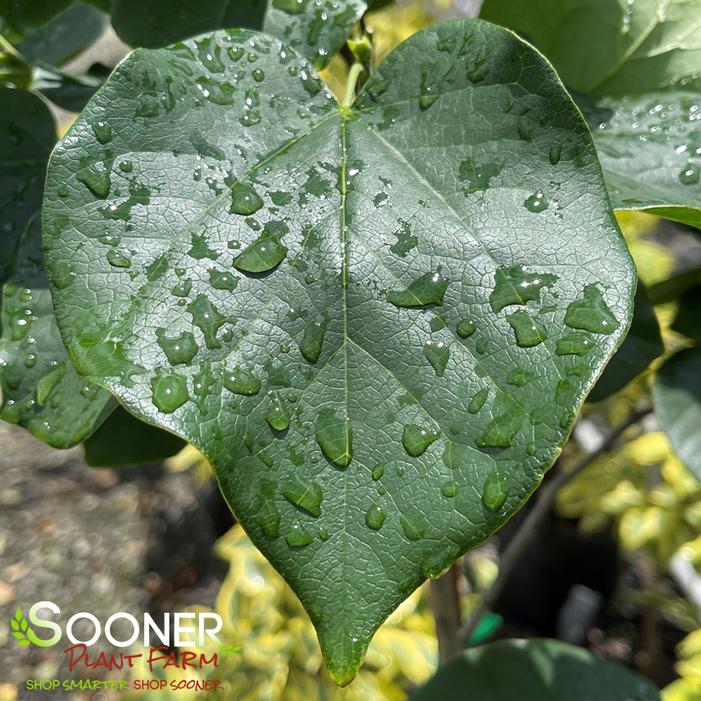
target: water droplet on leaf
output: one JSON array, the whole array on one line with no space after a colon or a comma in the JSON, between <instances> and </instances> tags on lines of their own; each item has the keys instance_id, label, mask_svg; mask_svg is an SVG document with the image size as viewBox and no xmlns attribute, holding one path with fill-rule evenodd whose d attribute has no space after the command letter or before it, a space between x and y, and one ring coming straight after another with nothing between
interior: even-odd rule
<instances>
[{"instance_id":1,"label":"water droplet on leaf","mask_svg":"<svg viewBox=\"0 0 701 701\"><path fill-rule=\"evenodd\" d=\"M305 327L303 338L299 346L301 353L307 362L314 364L318 361L322 350L324 339L329 321L325 318L319 321L309 321Z\"/></svg>"},{"instance_id":2,"label":"water droplet on leaf","mask_svg":"<svg viewBox=\"0 0 701 701\"><path fill-rule=\"evenodd\" d=\"M388 301L398 307L405 308L415 308L442 304L444 295L448 285L448 281L444 280L440 273L427 273L415 280L404 291L391 291L387 296Z\"/></svg>"},{"instance_id":3,"label":"water droplet on leaf","mask_svg":"<svg viewBox=\"0 0 701 701\"><path fill-rule=\"evenodd\" d=\"M204 336L207 348L215 349L222 346L216 338L216 334L218 330L225 322L226 318L218 312L218 311L204 294L199 294L195 299L187 305L187 311L192 315L193 323L200 328Z\"/></svg>"},{"instance_id":4,"label":"water droplet on leaf","mask_svg":"<svg viewBox=\"0 0 701 701\"><path fill-rule=\"evenodd\" d=\"M508 316L507 319L514 332L518 346L526 348L537 346L547 338L547 331L543 326L537 323L533 319L527 312L520 310Z\"/></svg>"},{"instance_id":5,"label":"water droplet on leaf","mask_svg":"<svg viewBox=\"0 0 701 701\"><path fill-rule=\"evenodd\" d=\"M583 356L588 354L594 346L594 340L589 334L580 332L574 332L565 335L557 341L556 350L556 355L574 355Z\"/></svg>"},{"instance_id":6,"label":"water droplet on leaf","mask_svg":"<svg viewBox=\"0 0 701 701\"><path fill-rule=\"evenodd\" d=\"M466 339L473 335L476 330L476 325L467 319L463 319L458 323L457 328L457 333L461 338Z\"/></svg>"},{"instance_id":7,"label":"water droplet on leaf","mask_svg":"<svg viewBox=\"0 0 701 701\"><path fill-rule=\"evenodd\" d=\"M189 364L199 349L193 334L189 332L183 332L177 336L171 338L167 338L165 329L160 328L156 330L159 345L162 349L171 365L184 364Z\"/></svg>"},{"instance_id":8,"label":"water droplet on leaf","mask_svg":"<svg viewBox=\"0 0 701 701\"><path fill-rule=\"evenodd\" d=\"M213 288L233 292L236 288L238 284L238 280L235 276L228 272L215 269L214 267L209 270L209 281Z\"/></svg>"},{"instance_id":9,"label":"water droplet on leaf","mask_svg":"<svg viewBox=\"0 0 701 701\"><path fill-rule=\"evenodd\" d=\"M439 438L439 433L433 432L414 424L409 424L403 429L402 442L403 446L408 454L413 457L417 457L423 454L431 444Z\"/></svg>"},{"instance_id":10,"label":"water droplet on leaf","mask_svg":"<svg viewBox=\"0 0 701 701\"><path fill-rule=\"evenodd\" d=\"M317 519L321 514L322 491L320 486L314 482L310 482L299 476L297 474L284 482L282 490L283 496L296 507Z\"/></svg>"},{"instance_id":11,"label":"water droplet on leaf","mask_svg":"<svg viewBox=\"0 0 701 701\"><path fill-rule=\"evenodd\" d=\"M696 164L688 164L685 168L681 170L678 177L680 182L685 185L692 185L699 182L701 175L701 169Z\"/></svg>"},{"instance_id":12,"label":"water droplet on leaf","mask_svg":"<svg viewBox=\"0 0 701 701\"><path fill-rule=\"evenodd\" d=\"M441 493L447 498L452 498L456 496L457 492L457 483L454 481L448 481L442 485L441 489Z\"/></svg>"},{"instance_id":13,"label":"water droplet on leaf","mask_svg":"<svg viewBox=\"0 0 701 701\"><path fill-rule=\"evenodd\" d=\"M315 431L315 437L324 455L331 463L340 468L345 469L350 463L352 459L352 431L348 422L343 418L339 418L332 409L322 409L317 417Z\"/></svg>"},{"instance_id":14,"label":"water droplet on leaf","mask_svg":"<svg viewBox=\"0 0 701 701\"><path fill-rule=\"evenodd\" d=\"M104 122L100 121L92 124L92 129L96 137L101 144L107 144L112 138L112 129L110 125Z\"/></svg>"},{"instance_id":15,"label":"water droplet on leaf","mask_svg":"<svg viewBox=\"0 0 701 701\"><path fill-rule=\"evenodd\" d=\"M508 448L512 446L514 437L521 427L524 417L523 410L518 406L513 403L505 412L494 417L487 425L484 434L476 440L476 445L481 448L487 447L494 448Z\"/></svg>"},{"instance_id":16,"label":"water droplet on leaf","mask_svg":"<svg viewBox=\"0 0 701 701\"><path fill-rule=\"evenodd\" d=\"M417 541L422 539L424 535L424 529L416 524L402 513L400 516L400 521L405 537L411 541Z\"/></svg>"},{"instance_id":17,"label":"water droplet on leaf","mask_svg":"<svg viewBox=\"0 0 701 701\"><path fill-rule=\"evenodd\" d=\"M495 286L490 298L491 307L495 313L507 306L515 304L523 305L532 300L539 300L541 290L545 287L550 287L558 280L556 275L545 273L528 273L521 267L514 266L507 268L498 268L495 275Z\"/></svg>"},{"instance_id":18,"label":"water droplet on leaf","mask_svg":"<svg viewBox=\"0 0 701 701\"><path fill-rule=\"evenodd\" d=\"M287 534L285 538L289 547L294 548L299 548L307 546L313 542L313 535L298 522L292 524L291 530Z\"/></svg>"},{"instance_id":19,"label":"water droplet on leaf","mask_svg":"<svg viewBox=\"0 0 701 701\"><path fill-rule=\"evenodd\" d=\"M491 471L485 480L483 487L481 500L485 507L492 512L496 512L502 507L506 500L508 495L508 488L496 471Z\"/></svg>"},{"instance_id":20,"label":"water droplet on leaf","mask_svg":"<svg viewBox=\"0 0 701 701\"><path fill-rule=\"evenodd\" d=\"M488 388L484 388L475 393L468 406L468 411L470 414L474 414L478 413L483 406L487 399L489 394Z\"/></svg>"},{"instance_id":21,"label":"water droplet on leaf","mask_svg":"<svg viewBox=\"0 0 701 701\"><path fill-rule=\"evenodd\" d=\"M290 415L286 405L278 394L275 393L271 395L271 406L266 416L266 421L274 430L281 431L286 430L290 424Z\"/></svg>"},{"instance_id":22,"label":"water droplet on leaf","mask_svg":"<svg viewBox=\"0 0 701 701\"><path fill-rule=\"evenodd\" d=\"M257 394L261 388L261 380L248 369L241 367L236 367L231 371L224 374L222 378L222 383L225 388L234 393L246 396L251 396Z\"/></svg>"},{"instance_id":23,"label":"water droplet on leaf","mask_svg":"<svg viewBox=\"0 0 701 701\"><path fill-rule=\"evenodd\" d=\"M619 324L604 299L602 294L596 285L590 284L584 288L583 298L570 303L566 312L564 321L569 327L599 334L610 334L618 328Z\"/></svg>"},{"instance_id":24,"label":"water droplet on leaf","mask_svg":"<svg viewBox=\"0 0 701 701\"><path fill-rule=\"evenodd\" d=\"M231 213L248 216L253 214L263 207L263 201L251 184L244 182L238 181L231 186L231 192L232 202L230 210Z\"/></svg>"},{"instance_id":25,"label":"water droplet on leaf","mask_svg":"<svg viewBox=\"0 0 701 701\"><path fill-rule=\"evenodd\" d=\"M365 521L368 528L376 531L381 528L386 518L386 515L382 509L374 503L367 511L365 515Z\"/></svg>"},{"instance_id":26,"label":"water droplet on leaf","mask_svg":"<svg viewBox=\"0 0 701 701\"><path fill-rule=\"evenodd\" d=\"M432 366L437 376L442 377L448 362L450 355L450 350L446 343L430 341L424 345L423 353L426 358Z\"/></svg>"},{"instance_id":27,"label":"water droplet on leaf","mask_svg":"<svg viewBox=\"0 0 701 701\"><path fill-rule=\"evenodd\" d=\"M243 272L256 274L266 272L278 266L287 255L288 249L283 245L278 237L265 234L246 247L236 259L234 263L234 267Z\"/></svg>"},{"instance_id":28,"label":"water droplet on leaf","mask_svg":"<svg viewBox=\"0 0 701 701\"><path fill-rule=\"evenodd\" d=\"M279 536L280 514L275 504L271 499L267 498L262 501L258 508L258 524L265 535L270 538L276 538Z\"/></svg>"},{"instance_id":29,"label":"water droplet on leaf","mask_svg":"<svg viewBox=\"0 0 701 701\"><path fill-rule=\"evenodd\" d=\"M151 382L154 405L161 411L165 413L172 413L186 402L189 398L186 378L180 375L160 370Z\"/></svg>"},{"instance_id":30,"label":"water droplet on leaf","mask_svg":"<svg viewBox=\"0 0 701 701\"><path fill-rule=\"evenodd\" d=\"M111 187L111 180L109 172L104 164L94 164L78 172L76 178L87 187L94 196L100 199L105 199L109 194Z\"/></svg>"}]
</instances>

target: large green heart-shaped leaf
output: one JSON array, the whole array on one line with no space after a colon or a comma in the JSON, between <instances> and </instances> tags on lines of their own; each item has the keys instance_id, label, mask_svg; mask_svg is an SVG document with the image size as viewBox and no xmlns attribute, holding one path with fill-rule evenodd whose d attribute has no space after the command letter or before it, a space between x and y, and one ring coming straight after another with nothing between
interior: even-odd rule
<instances>
[{"instance_id":1,"label":"large green heart-shaped leaf","mask_svg":"<svg viewBox=\"0 0 701 701\"><path fill-rule=\"evenodd\" d=\"M412 697L412 701L567 701L660 701L659 691L649 681L611 662L601 660L583 649L554 640L532 639L528 640L505 640L468 650L442 667L433 678Z\"/></svg>"},{"instance_id":2,"label":"large green heart-shaped leaf","mask_svg":"<svg viewBox=\"0 0 701 701\"><path fill-rule=\"evenodd\" d=\"M352 28L366 9L365 0L204 0L194 3L190 0L112 0L113 24L118 34L128 43L134 46L159 47L203 32L221 28L238 27L260 29L283 40L290 46L313 61L317 68L323 67L341 48L351 33ZM204 63L211 63L209 69L214 71L215 57Z\"/></svg>"},{"instance_id":3,"label":"large green heart-shaped leaf","mask_svg":"<svg viewBox=\"0 0 701 701\"><path fill-rule=\"evenodd\" d=\"M96 95L51 157L44 209L44 233L51 279L70 269L73 283L53 288L59 324L78 369L115 392L129 410L188 439L211 460L228 502L256 544L290 583L313 618L330 671L342 684L352 679L376 626L416 587L494 531L523 503L559 452L586 394L621 341L630 319L635 272L609 206L589 131L548 63L534 50L503 29L475 20L440 24L413 36L388 57L352 106L338 104L303 59L267 36L245 31L223 32L163 50L134 52ZM211 72L202 42L220 57L222 68Z\"/></svg>"},{"instance_id":4,"label":"large green heart-shaped leaf","mask_svg":"<svg viewBox=\"0 0 701 701\"><path fill-rule=\"evenodd\" d=\"M701 228L701 97L698 93L672 91L623 98L583 99L580 103L592 128L594 139L614 208L625 210L643 210L677 221Z\"/></svg>"},{"instance_id":5,"label":"large green heart-shaped leaf","mask_svg":"<svg viewBox=\"0 0 701 701\"><path fill-rule=\"evenodd\" d=\"M479 15L485 19L504 25L527 36L552 62L565 83L581 92L598 95L623 95L640 94L680 85L691 92L701 89L699 70L701 62L701 0L486 0Z\"/></svg>"},{"instance_id":6,"label":"large green heart-shaped leaf","mask_svg":"<svg viewBox=\"0 0 701 701\"><path fill-rule=\"evenodd\" d=\"M56 139L54 122L44 103L35 95L18 90L0 89L0 104L4 105L0 119L0 209L3 225L0 259L0 286L2 306L0 316L0 419L23 425L36 436L57 448L73 445L87 437L115 405L108 393L89 384L75 372L59 335L42 260L39 210L41 206L46 164Z\"/></svg>"},{"instance_id":7,"label":"large green heart-shaped leaf","mask_svg":"<svg viewBox=\"0 0 701 701\"><path fill-rule=\"evenodd\" d=\"M657 373L653 394L656 415L674 450L679 457L696 477L701 481L701 348L691 348L680 351L667 360Z\"/></svg>"}]
</instances>

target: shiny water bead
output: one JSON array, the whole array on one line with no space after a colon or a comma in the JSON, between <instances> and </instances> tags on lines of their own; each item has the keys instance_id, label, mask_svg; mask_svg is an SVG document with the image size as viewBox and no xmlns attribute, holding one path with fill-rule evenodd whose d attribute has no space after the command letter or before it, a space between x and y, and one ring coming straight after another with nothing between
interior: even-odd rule
<instances>
[{"instance_id":1,"label":"shiny water bead","mask_svg":"<svg viewBox=\"0 0 701 701\"><path fill-rule=\"evenodd\" d=\"M444 295L448 286L448 282L442 277L440 273L437 272L433 273L426 273L412 282L405 290L388 292L387 300L394 305L398 307L409 308L418 308L431 305L438 305L442 304Z\"/></svg>"}]
</instances>

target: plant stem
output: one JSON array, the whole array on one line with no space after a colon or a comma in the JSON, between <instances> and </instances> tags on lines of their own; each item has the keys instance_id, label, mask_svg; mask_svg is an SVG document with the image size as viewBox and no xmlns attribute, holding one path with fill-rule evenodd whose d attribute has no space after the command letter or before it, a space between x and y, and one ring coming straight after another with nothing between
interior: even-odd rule
<instances>
[{"instance_id":1,"label":"plant stem","mask_svg":"<svg viewBox=\"0 0 701 701\"><path fill-rule=\"evenodd\" d=\"M499 563L499 573L492 585L484 592L479 603L472 612L462 632L462 639L466 645L474 633L483 615L495 602L527 547L538 533L545 519L550 512L559 491L574 478L603 454L611 450L617 441L626 430L637 423L653 410L650 406L632 412L628 418L610 432L597 448L580 458L572 467L559 473L539 491L535 504L504 551Z\"/></svg>"},{"instance_id":2,"label":"plant stem","mask_svg":"<svg viewBox=\"0 0 701 701\"><path fill-rule=\"evenodd\" d=\"M362 63L354 63L351 67L349 73L342 105L346 106L350 106L354 100L357 81L363 69Z\"/></svg>"},{"instance_id":3,"label":"plant stem","mask_svg":"<svg viewBox=\"0 0 701 701\"><path fill-rule=\"evenodd\" d=\"M430 582L430 600L435 622L439 653L439 663L443 664L459 652L463 646L460 631L461 627L460 600L458 590L458 572L455 564L441 577Z\"/></svg>"}]
</instances>

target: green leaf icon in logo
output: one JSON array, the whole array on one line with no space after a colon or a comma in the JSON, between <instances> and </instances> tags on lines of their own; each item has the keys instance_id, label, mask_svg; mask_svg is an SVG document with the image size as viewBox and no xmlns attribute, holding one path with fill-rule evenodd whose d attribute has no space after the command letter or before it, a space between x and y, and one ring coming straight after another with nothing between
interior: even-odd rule
<instances>
[{"instance_id":1,"label":"green leaf icon in logo","mask_svg":"<svg viewBox=\"0 0 701 701\"><path fill-rule=\"evenodd\" d=\"M17 608L14 616L10 620L10 626L12 634L16 639L18 645L23 646L34 645L38 647L49 647L55 643L50 640L48 641L38 638L30 626L21 609Z\"/></svg>"}]
</instances>

